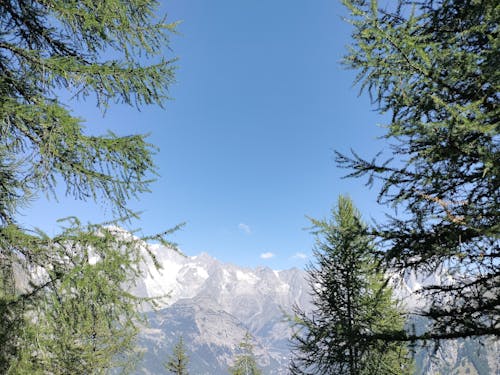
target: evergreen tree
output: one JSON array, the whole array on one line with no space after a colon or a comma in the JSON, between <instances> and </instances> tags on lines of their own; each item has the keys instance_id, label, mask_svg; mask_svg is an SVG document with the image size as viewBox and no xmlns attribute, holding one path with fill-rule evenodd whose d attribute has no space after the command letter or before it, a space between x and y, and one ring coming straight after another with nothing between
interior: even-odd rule
<instances>
[{"instance_id":1,"label":"evergreen tree","mask_svg":"<svg viewBox=\"0 0 500 375\"><path fill-rule=\"evenodd\" d=\"M308 313L296 307L296 331L292 339L293 351L290 369L293 374L335 374L356 375L411 374L411 362L407 359L408 352L401 343L386 343L380 340L368 340L372 334L383 331L403 328L404 320L392 297L392 292L382 272L377 269L377 263L372 254L374 249L367 231L350 199L340 196L331 220L312 220L316 243L314 253L317 264L309 266L309 282L312 292L313 312Z\"/></svg>"},{"instance_id":2,"label":"evergreen tree","mask_svg":"<svg viewBox=\"0 0 500 375\"><path fill-rule=\"evenodd\" d=\"M388 267L425 276L437 271L447 273L446 281L426 286L419 294L429 302L419 313L433 322L423 334L388 333L386 338L399 340L432 339L436 340L485 335L500 336L500 280L499 205L500 199L499 108L500 76L498 66L500 55L499 21L500 15L498 0L433 0L413 1L399 0L380 10L376 1L345 0L351 12L350 21L354 27L352 47L345 61L350 68L359 70L358 80L369 92L379 111L393 115L385 136L391 143L391 154L387 161L377 157L368 161L354 153L352 157L337 153L337 162L352 171L349 176L369 176L368 182L381 181L379 203L390 205L405 214L392 217L373 231L381 239L382 253Z\"/></svg>"},{"instance_id":3,"label":"evergreen tree","mask_svg":"<svg viewBox=\"0 0 500 375\"><path fill-rule=\"evenodd\" d=\"M183 338L181 337L178 342L175 346L172 355L165 364L165 368L171 373L178 375L187 375L188 373L187 368L188 358L186 354Z\"/></svg>"},{"instance_id":4,"label":"evergreen tree","mask_svg":"<svg viewBox=\"0 0 500 375\"><path fill-rule=\"evenodd\" d=\"M96 99L98 108L103 111L114 101L139 107L146 104L163 104L174 73L172 62L161 57L175 26L155 17L158 4L155 0L61 1L8 0L0 2L0 326L0 373L31 374L45 373L72 374L103 373L114 367L125 370L131 356L140 315L137 308L142 301L126 291L141 272L140 264L144 259L141 241L107 226L80 223L76 218L69 219L58 235L50 237L41 232L26 229L31 224L19 221L19 211L42 193L55 198L60 184L68 196L105 205L118 218L137 217L127 208L129 199L146 192L155 169L152 158L153 148L142 135L118 136L110 132L101 136L85 129L82 119L73 114L61 97L72 98L68 104L84 98Z\"/></svg>"},{"instance_id":5,"label":"evergreen tree","mask_svg":"<svg viewBox=\"0 0 500 375\"><path fill-rule=\"evenodd\" d=\"M255 357L253 353L252 336L247 332L243 340L240 344L241 353L236 357L234 365L229 369L230 374L235 375L261 375L262 373L257 364Z\"/></svg>"}]
</instances>

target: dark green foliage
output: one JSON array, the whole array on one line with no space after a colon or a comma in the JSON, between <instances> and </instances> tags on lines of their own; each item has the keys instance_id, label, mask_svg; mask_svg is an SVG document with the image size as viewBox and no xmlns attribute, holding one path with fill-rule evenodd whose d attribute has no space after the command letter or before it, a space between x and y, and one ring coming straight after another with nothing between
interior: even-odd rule
<instances>
[{"instance_id":1,"label":"dark green foliage","mask_svg":"<svg viewBox=\"0 0 500 375\"><path fill-rule=\"evenodd\" d=\"M114 367L124 371L134 356L133 343L139 321L138 308L141 300L126 291L141 273L140 264L144 259L140 240L100 225L84 225L72 218L58 236L50 237L41 232L26 230L30 223L19 222L19 211L42 193L55 198L58 183L65 188L66 195L103 204L120 219L136 217L127 207L129 199L147 191L151 177L155 172L152 156L154 150L143 135L118 136L110 132L97 136L84 128L82 119L75 117L60 97L96 100L101 112L114 102L137 106L163 103L175 69L162 55L168 44L168 34L174 30L176 24L168 24L155 16L158 4L155 0L59 1L10 0L0 2L0 339L0 373L46 373L69 374L103 373Z\"/></svg>"},{"instance_id":2,"label":"dark green foliage","mask_svg":"<svg viewBox=\"0 0 500 375\"><path fill-rule=\"evenodd\" d=\"M482 338L472 338L449 340L443 343L440 347L432 346L415 347L415 355L414 353L416 368L415 375L420 375L427 374L431 371L442 374L463 374L465 369L471 373L481 375L488 375L495 372L490 367L488 363L489 358L493 359L496 354L496 348L497 344L494 338L488 339ZM417 332L425 332L428 323L428 319L413 316L409 321L409 326L413 327ZM469 371L472 367L473 371Z\"/></svg>"},{"instance_id":3,"label":"dark green foliage","mask_svg":"<svg viewBox=\"0 0 500 375\"><path fill-rule=\"evenodd\" d=\"M357 177L367 175L369 185L375 180L382 181L378 202L394 206L402 215L391 218L374 230L381 241L386 264L403 272L416 271L420 276L442 271L449 275L448 282L429 285L419 293L430 302L419 313L433 321L427 332L420 335L388 334L386 338L400 340L421 338L440 339L500 334L500 275L499 210L500 194L499 175L500 169L499 146L499 32L500 6L496 0L452 0L396 1L380 10L376 1L346 1L354 28L352 46L345 60L346 65L359 71L358 80L369 92L379 111L393 115L385 136L391 143L392 157L386 161L380 159L366 160L355 154L351 157L337 153L337 162L352 171L349 176Z\"/></svg>"},{"instance_id":4,"label":"dark green foliage","mask_svg":"<svg viewBox=\"0 0 500 375\"><path fill-rule=\"evenodd\" d=\"M125 286L133 284L135 279L140 273L138 265L143 262L144 254L140 249L143 243L132 236L124 237L122 233L111 228L103 228L99 226L82 226L76 222L54 238L29 236L12 226L2 231L2 248L14 245L38 254L33 259L45 261L44 266L25 263L26 271L38 272L38 277L11 301L13 308L22 303L23 323L16 332L16 355L10 361L9 373L44 373L49 369L58 373L102 373L109 367L124 367L136 356L132 342L137 332L137 324L142 318L137 308L142 300L127 292ZM22 273L16 276L30 280L28 273Z\"/></svg>"},{"instance_id":5,"label":"dark green foliage","mask_svg":"<svg viewBox=\"0 0 500 375\"><path fill-rule=\"evenodd\" d=\"M341 196L330 220L313 220L313 232L317 239L314 253L317 263L309 267L309 283L312 289L313 312L309 314L296 307L295 335L292 340L294 350L290 369L293 374L344 374L348 375L371 374L410 374L412 370L411 361L407 359L408 353L404 345L369 339L372 335L389 330L399 330L403 328L405 318L392 299L392 290L387 285L384 275L377 268L377 263L372 253L374 249L366 228L360 219L360 215L349 199Z\"/></svg>"},{"instance_id":6,"label":"dark green foliage","mask_svg":"<svg viewBox=\"0 0 500 375\"><path fill-rule=\"evenodd\" d=\"M173 353L172 355L165 364L165 368L166 368L168 372L178 375L187 375L188 373L187 368L188 358L186 354L185 347L183 342L183 338L181 337L178 342L174 347Z\"/></svg>"},{"instance_id":7,"label":"dark green foliage","mask_svg":"<svg viewBox=\"0 0 500 375\"><path fill-rule=\"evenodd\" d=\"M258 366L255 358L253 353L252 336L247 332L243 340L240 344L241 353L235 358L235 362L233 366L229 369L229 373L233 375L261 375L262 373Z\"/></svg>"},{"instance_id":8,"label":"dark green foliage","mask_svg":"<svg viewBox=\"0 0 500 375\"><path fill-rule=\"evenodd\" d=\"M113 101L122 102L130 105L161 104L166 97L167 85L173 81L173 67L160 56L167 40L167 32L172 31L175 25L156 20L154 14L158 4L154 1L128 1L114 0L102 2L88 1L49 1L39 2L18 0L0 2L0 97L1 171L9 185L3 183L0 217L5 223L11 220L16 211L15 203L29 191L35 194L40 190L53 191L58 181L66 182L67 193L79 199L103 199L122 214L129 197L147 190L148 181L145 177L153 170L151 147L140 134L121 137L109 133L103 137L85 134L81 119L72 116L71 112L59 99L62 93L79 99L93 95L102 111ZM108 60L103 59L104 54L114 57Z\"/></svg>"}]
</instances>

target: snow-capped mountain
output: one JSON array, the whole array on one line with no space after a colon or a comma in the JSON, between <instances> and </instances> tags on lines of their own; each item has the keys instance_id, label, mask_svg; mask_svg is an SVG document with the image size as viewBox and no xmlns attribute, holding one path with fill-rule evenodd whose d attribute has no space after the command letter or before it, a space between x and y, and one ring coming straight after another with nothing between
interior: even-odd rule
<instances>
[{"instance_id":1,"label":"snow-capped mountain","mask_svg":"<svg viewBox=\"0 0 500 375\"><path fill-rule=\"evenodd\" d=\"M152 262L148 264L146 277L140 281L138 287L141 296L148 297L155 297L168 294L168 298L163 299L161 303L164 307L170 306L181 299L192 298L201 295L210 296L223 307L240 318L249 318L244 314L257 315L265 311L256 311L250 312L238 306L238 302L244 302L251 298L260 302L252 301L252 309L262 305L262 301L270 298L280 305L304 304L307 300L306 285L304 281L304 272L297 269L282 271L274 271L266 267L262 267L255 269L249 269L230 264L223 264L205 253L192 257L187 257L176 251L157 245L150 245L149 249L158 261L162 268L158 270L153 266Z\"/></svg>"},{"instance_id":2,"label":"snow-capped mountain","mask_svg":"<svg viewBox=\"0 0 500 375\"><path fill-rule=\"evenodd\" d=\"M166 374L163 365L179 337L183 337L190 360L190 374L226 375L246 331L254 337L254 352L264 374L288 374L290 325L286 318L292 315L292 306L297 305L306 310L311 308L306 272L298 269L275 271L265 267L252 269L221 263L207 254L187 258L176 251L157 245L146 245L162 267L159 271L153 265L152 261L145 266L146 275L137 285L135 293L144 297L169 296L160 300L160 310L153 311L146 305L150 326L143 330L139 344L144 352L144 360L138 367L137 374ZM420 350L415 354L417 362L417 374L500 374L499 342L488 342L486 347L472 340L446 342L432 358L432 350ZM424 303L416 298L414 292L429 282L449 282L445 273L424 278L411 274L404 278L396 277L392 279L396 295L410 310ZM413 323L422 326L426 323L419 321Z\"/></svg>"},{"instance_id":3,"label":"snow-capped mountain","mask_svg":"<svg viewBox=\"0 0 500 375\"><path fill-rule=\"evenodd\" d=\"M141 342L145 349L144 365L140 371L144 373L163 373L162 364L175 341L182 335L188 347L194 374L226 374L239 345L248 330L254 338L254 352L266 374L285 374L289 358L288 341L291 335L291 328L287 318L291 315L293 305L309 308L308 288L304 271L297 269L275 271L265 267L250 269L222 263L206 254L193 257L186 257L173 250L156 245L150 245L149 249L162 267L159 271L150 263L147 267L146 277L139 281L135 292L144 297L169 296L160 300L160 310L148 312L150 327L144 331Z\"/></svg>"}]
</instances>

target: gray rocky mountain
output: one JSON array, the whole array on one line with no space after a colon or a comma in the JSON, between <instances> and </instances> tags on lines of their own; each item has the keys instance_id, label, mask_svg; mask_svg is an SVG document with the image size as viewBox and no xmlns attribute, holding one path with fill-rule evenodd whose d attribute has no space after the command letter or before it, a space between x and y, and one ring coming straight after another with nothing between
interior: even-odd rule
<instances>
[{"instance_id":1,"label":"gray rocky mountain","mask_svg":"<svg viewBox=\"0 0 500 375\"><path fill-rule=\"evenodd\" d=\"M189 369L192 375L211 375L228 374L228 369L238 351L238 346L247 331L254 337L254 353L264 374L286 374L289 357L289 339L292 333L288 319L295 304L307 310L311 308L305 271L297 269L275 271L265 267L250 269L222 263L206 254L193 257L186 257L170 249L155 245L147 245L163 268L158 272L151 264L147 265L147 276L138 283L135 293L145 297L170 296L161 300L159 308L153 312L150 306L145 306L149 319L149 327L143 329L139 345L144 354L143 360L137 368L137 374L166 374L163 365L179 337L183 337L190 360ZM469 340L445 342L436 352L431 349L418 349L415 354L417 365L417 375L443 374L500 375L499 341L486 341L482 343ZM430 281L442 280L447 283L447 277L445 273L431 276L432 280L422 279L412 275L402 278L392 278L398 297L410 310L426 302L416 298L414 292ZM413 323L419 330L425 325L424 321L414 319Z\"/></svg>"},{"instance_id":2,"label":"gray rocky mountain","mask_svg":"<svg viewBox=\"0 0 500 375\"><path fill-rule=\"evenodd\" d=\"M141 337L140 344L144 351L144 359L138 371L140 373L165 373L162 364L179 336L183 336L190 359L190 368L193 374L226 374L238 349L239 344L247 331L254 337L254 351L260 367L268 374L285 374L289 358L288 341L291 335L290 325L287 320L294 304L308 308L308 290L304 271L297 269L274 271L269 268L248 269L229 264L223 264L206 254L194 257L185 257L174 251L153 245L150 249L164 269L158 271L150 267L147 276L137 286L136 293L149 297L169 294L168 298L163 299L159 310L148 312L150 326L145 329Z\"/></svg>"}]
</instances>

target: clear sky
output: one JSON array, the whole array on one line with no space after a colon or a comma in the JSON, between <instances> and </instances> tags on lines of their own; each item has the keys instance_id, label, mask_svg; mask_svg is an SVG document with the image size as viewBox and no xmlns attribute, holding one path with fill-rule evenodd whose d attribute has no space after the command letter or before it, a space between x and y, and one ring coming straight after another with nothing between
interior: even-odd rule
<instances>
[{"instance_id":1,"label":"clear sky","mask_svg":"<svg viewBox=\"0 0 500 375\"><path fill-rule=\"evenodd\" d=\"M378 125L385 120L373 110L367 95L358 97L358 87L353 87L355 72L344 69L340 63L350 41L350 26L340 18L347 14L338 0L211 0L170 0L162 5L170 20L181 20L177 35L172 36L171 51L165 50L167 57L178 56L177 83L171 87L171 99L164 110L153 106L139 111L119 105L111 107L103 118L93 102L68 103L77 115L86 119L89 133L102 133L108 128L119 134L151 133L150 141L160 148L155 158L161 176L151 187L152 191L131 206L143 212L141 221L133 224L147 234L158 232L185 221L187 225L172 238L188 256L206 252L222 261L250 267L267 265L275 269L304 266L310 260L313 238L306 229L309 225L308 216L316 218L326 217L339 194L350 194L367 221L381 217L383 209L375 204L376 192L365 187L364 180L340 179L347 171L338 169L333 160L333 149L348 153L351 148L368 157L383 149L385 143L376 139L384 132ZM27 225L38 226L53 235L56 231L56 218L74 215L92 221L103 221L109 213L103 207L62 198L57 202L39 199L24 211L20 221Z\"/></svg>"}]
</instances>

